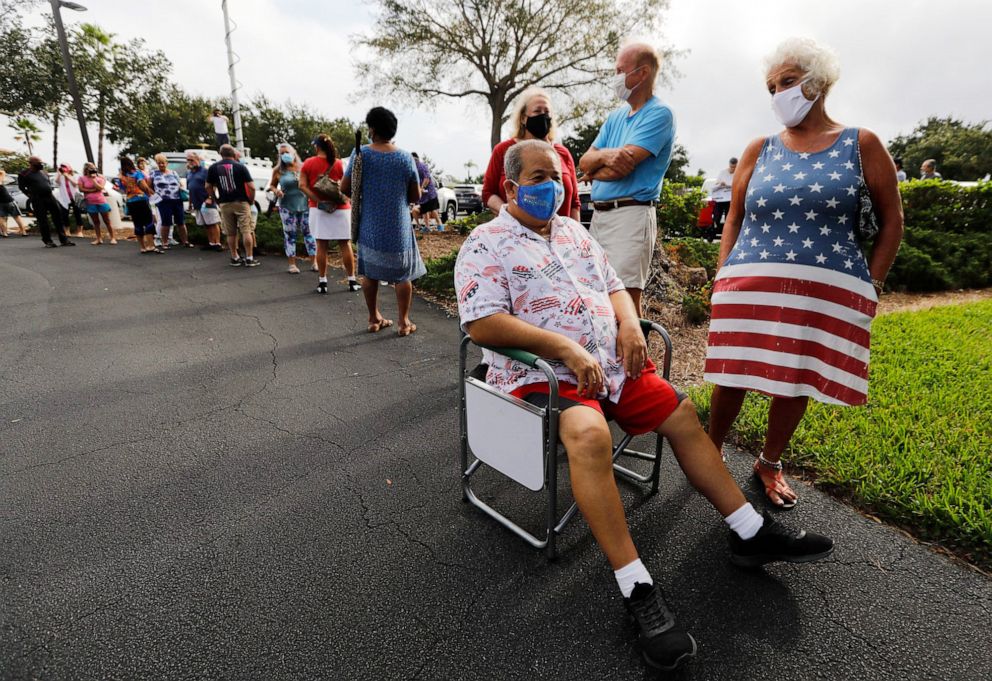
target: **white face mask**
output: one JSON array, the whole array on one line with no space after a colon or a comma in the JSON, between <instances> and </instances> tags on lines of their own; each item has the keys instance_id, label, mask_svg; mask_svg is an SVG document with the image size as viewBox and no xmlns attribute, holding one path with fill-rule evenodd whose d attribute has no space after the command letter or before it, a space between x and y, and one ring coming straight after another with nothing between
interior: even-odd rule
<instances>
[{"instance_id":1,"label":"white face mask","mask_svg":"<svg viewBox=\"0 0 992 681\"><path fill-rule=\"evenodd\" d=\"M808 100L803 93L802 86L808 79L802 81L797 85L774 95L772 99L771 107L776 117L781 124L788 128L794 127L800 124L806 117L819 95L813 100Z\"/></svg>"},{"instance_id":2,"label":"white face mask","mask_svg":"<svg viewBox=\"0 0 992 681\"><path fill-rule=\"evenodd\" d=\"M617 98L623 101L627 101L637 86L633 88L628 88L626 85L626 77L640 69L642 67L637 67L628 73L619 73L615 75L613 84L614 92Z\"/></svg>"}]
</instances>

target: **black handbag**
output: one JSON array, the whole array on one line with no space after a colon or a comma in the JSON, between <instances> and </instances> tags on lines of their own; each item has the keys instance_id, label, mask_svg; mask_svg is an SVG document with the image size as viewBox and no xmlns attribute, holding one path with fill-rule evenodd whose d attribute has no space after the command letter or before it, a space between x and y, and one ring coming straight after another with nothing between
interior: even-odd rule
<instances>
[{"instance_id":1,"label":"black handbag","mask_svg":"<svg viewBox=\"0 0 992 681\"><path fill-rule=\"evenodd\" d=\"M860 147L860 142L858 142L857 149L859 165L859 181L857 193L858 209L858 215L855 227L855 235L859 243L866 246L875 239L879 231L879 224L873 208L870 192L864 177Z\"/></svg>"}]
</instances>

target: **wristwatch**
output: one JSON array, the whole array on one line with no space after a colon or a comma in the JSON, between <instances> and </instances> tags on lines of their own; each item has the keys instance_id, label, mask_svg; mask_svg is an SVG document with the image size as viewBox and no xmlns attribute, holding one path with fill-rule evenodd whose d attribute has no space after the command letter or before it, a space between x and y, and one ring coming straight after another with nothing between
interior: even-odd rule
<instances>
[{"instance_id":1,"label":"wristwatch","mask_svg":"<svg viewBox=\"0 0 992 681\"><path fill-rule=\"evenodd\" d=\"M877 292L881 293L884 288L884 280L880 280L872 278L871 281L873 285Z\"/></svg>"}]
</instances>

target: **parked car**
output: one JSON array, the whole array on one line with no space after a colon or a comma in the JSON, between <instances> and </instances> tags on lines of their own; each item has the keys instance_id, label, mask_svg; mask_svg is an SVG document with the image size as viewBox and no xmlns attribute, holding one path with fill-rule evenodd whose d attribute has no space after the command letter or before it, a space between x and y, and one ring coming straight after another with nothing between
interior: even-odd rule
<instances>
[{"instance_id":1,"label":"parked car","mask_svg":"<svg viewBox=\"0 0 992 681\"><path fill-rule=\"evenodd\" d=\"M459 203L457 195L451 188L445 187L443 181L436 179L437 193L442 224L456 219L458 211Z\"/></svg>"},{"instance_id":2,"label":"parked car","mask_svg":"<svg viewBox=\"0 0 992 681\"><path fill-rule=\"evenodd\" d=\"M580 206L580 222L588 229L590 229L592 217L594 210L591 198L591 182L580 181L578 185Z\"/></svg>"},{"instance_id":3,"label":"parked car","mask_svg":"<svg viewBox=\"0 0 992 681\"><path fill-rule=\"evenodd\" d=\"M265 190L270 181L273 169L272 161L265 159L244 156L241 161L248 169L254 181L256 191L255 198L255 205L260 213L267 213L274 196ZM220 160L220 154L214 150L194 149L188 149L181 152L164 152L168 160L168 167L179 175L181 179L181 184L185 189L185 179L187 174L186 161L186 153L191 152L199 153L204 159L207 167Z\"/></svg>"},{"instance_id":4,"label":"parked car","mask_svg":"<svg viewBox=\"0 0 992 681\"><path fill-rule=\"evenodd\" d=\"M470 214L479 213L483 211L485 207L482 202L482 185L476 184L459 184L454 186L454 192L456 196L458 208L463 211Z\"/></svg>"},{"instance_id":5,"label":"parked car","mask_svg":"<svg viewBox=\"0 0 992 681\"><path fill-rule=\"evenodd\" d=\"M124 214L122 196L111 183L112 177L107 177L107 181L104 191L107 201L111 208L111 225L116 229L122 225L122 218ZM5 185L22 214L34 216L30 198L19 190L17 183L17 178L8 175ZM50 179L54 187L55 181L55 174L50 174Z\"/></svg>"}]
</instances>

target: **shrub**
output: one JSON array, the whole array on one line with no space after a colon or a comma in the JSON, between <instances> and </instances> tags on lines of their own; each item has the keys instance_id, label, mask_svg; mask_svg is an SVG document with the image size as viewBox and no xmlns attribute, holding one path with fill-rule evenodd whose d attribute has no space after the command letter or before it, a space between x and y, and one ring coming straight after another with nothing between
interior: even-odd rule
<instances>
[{"instance_id":1,"label":"shrub","mask_svg":"<svg viewBox=\"0 0 992 681\"><path fill-rule=\"evenodd\" d=\"M427 273L416 281L416 287L453 300L455 297L454 276L455 263L458 255L458 251L453 251L445 255L425 261Z\"/></svg>"},{"instance_id":2,"label":"shrub","mask_svg":"<svg viewBox=\"0 0 992 681\"><path fill-rule=\"evenodd\" d=\"M697 224L699 213L703 206L705 195L701 188L688 186L685 184L665 181L663 185L657 210L657 219L659 234L662 238L669 238L691 236L698 236Z\"/></svg>"},{"instance_id":3,"label":"shrub","mask_svg":"<svg viewBox=\"0 0 992 681\"><path fill-rule=\"evenodd\" d=\"M495 216L491 211L487 210L480 211L482 212L467 215L461 218L457 218L446 223L446 228L457 232L462 235L467 235L477 226L492 220Z\"/></svg>"},{"instance_id":4,"label":"shrub","mask_svg":"<svg viewBox=\"0 0 992 681\"><path fill-rule=\"evenodd\" d=\"M702 290L688 293L682 298L682 311L688 322L694 325L700 325L708 319L711 307L707 288Z\"/></svg>"},{"instance_id":5,"label":"shrub","mask_svg":"<svg viewBox=\"0 0 992 681\"><path fill-rule=\"evenodd\" d=\"M256 248L259 252L271 255L283 254L283 235L281 219L275 211L270 217L260 213L255 229L256 243ZM195 224L195 216L190 212L186 213L186 222L190 241L199 244L207 244L205 230Z\"/></svg>"},{"instance_id":6,"label":"shrub","mask_svg":"<svg viewBox=\"0 0 992 681\"><path fill-rule=\"evenodd\" d=\"M712 243L704 239L683 237L670 240L663 245L665 249L671 258L675 259L687 267L701 267L706 269L708 277L712 279L715 275L720 243Z\"/></svg>"}]
</instances>

